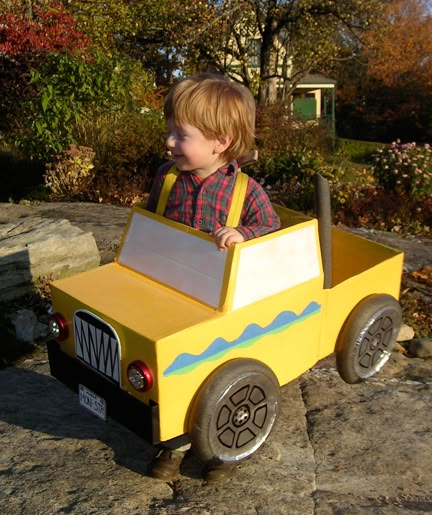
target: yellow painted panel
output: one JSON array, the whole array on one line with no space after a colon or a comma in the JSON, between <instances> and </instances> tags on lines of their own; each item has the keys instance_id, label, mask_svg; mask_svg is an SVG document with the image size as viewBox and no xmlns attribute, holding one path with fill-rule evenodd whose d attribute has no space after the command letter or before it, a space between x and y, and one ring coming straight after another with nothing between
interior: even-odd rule
<instances>
[{"instance_id":1,"label":"yellow painted panel","mask_svg":"<svg viewBox=\"0 0 432 515\"><path fill-rule=\"evenodd\" d=\"M244 308L225 314L221 320L210 319L196 326L187 328L179 334L164 339L156 343L157 360L159 365L157 381L159 385L158 398L160 413L161 440L167 440L188 431L188 414L195 395L208 376L217 368L227 361L238 358L253 358L265 363L276 375L281 385L285 384L299 375L316 363L320 338L322 313L321 306L323 294L321 277Z\"/></svg>"},{"instance_id":2,"label":"yellow painted panel","mask_svg":"<svg viewBox=\"0 0 432 515\"><path fill-rule=\"evenodd\" d=\"M158 386L156 383L153 389L147 392L141 393L132 388L127 379L127 366L134 361L139 360L144 361L146 365L150 368L155 375L157 374L157 362L154 342L135 332L128 327L120 324L117 318L112 318L105 313L99 311L93 306L88 305L77 299L69 296L69 295L53 286L52 289L52 298L56 311L62 314L67 319L69 332L68 338L60 343L61 350L72 357L76 357L74 337L73 318L74 314L77 310L90 312L91 314L99 317L115 331L119 339L119 345L121 373L120 384L122 388L141 401L148 403L149 399L154 400L158 397Z\"/></svg>"},{"instance_id":3,"label":"yellow painted panel","mask_svg":"<svg viewBox=\"0 0 432 515\"><path fill-rule=\"evenodd\" d=\"M280 218L281 222L281 227L284 228L291 227L298 224L312 219L312 218L302 213L287 208L273 203L273 207Z\"/></svg>"},{"instance_id":4,"label":"yellow painted panel","mask_svg":"<svg viewBox=\"0 0 432 515\"><path fill-rule=\"evenodd\" d=\"M212 317L218 316L217 311L142 276L115 263L110 264L64 279L53 282L53 287L61 290L71 298L76 299L76 304L91 306L91 310L116 321L121 325L128 327L138 334L144 335L149 339L155 341Z\"/></svg>"},{"instance_id":5,"label":"yellow painted panel","mask_svg":"<svg viewBox=\"0 0 432 515\"><path fill-rule=\"evenodd\" d=\"M394 256L379 263L346 279L327 291L326 289L327 300L325 324L321 346L319 354L320 359L330 354L334 351L338 336L343 324L350 313L359 302L370 295L375 294L388 294L392 296L396 299L399 299L400 289L400 281L403 263L403 254L393 251Z\"/></svg>"},{"instance_id":6,"label":"yellow painted panel","mask_svg":"<svg viewBox=\"0 0 432 515\"><path fill-rule=\"evenodd\" d=\"M397 255L404 255L399 251L373 241L371 241L343 230L333 228L332 233L333 273L333 285L337 285L345 280L368 270L376 265L385 261ZM392 277L397 283L400 276L400 272Z\"/></svg>"}]
</instances>

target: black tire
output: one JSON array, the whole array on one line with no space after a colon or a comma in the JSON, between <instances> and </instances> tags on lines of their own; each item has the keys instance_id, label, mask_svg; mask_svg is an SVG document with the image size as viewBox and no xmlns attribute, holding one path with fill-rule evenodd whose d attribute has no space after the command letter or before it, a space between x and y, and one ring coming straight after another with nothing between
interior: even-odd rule
<instances>
[{"instance_id":1,"label":"black tire","mask_svg":"<svg viewBox=\"0 0 432 515\"><path fill-rule=\"evenodd\" d=\"M354 384L366 380L378 372L385 364L391 355L401 324L402 317L400 305L395 298L386 294L377 294L363 299L353 310L346 321L339 336L336 348L337 369L342 379L349 384Z\"/></svg>"},{"instance_id":2,"label":"black tire","mask_svg":"<svg viewBox=\"0 0 432 515\"><path fill-rule=\"evenodd\" d=\"M273 372L261 362L251 359L235 359L223 365L214 371L203 384L194 402L191 412L189 433L195 454L204 462L229 462L242 460L247 458L257 451L266 440L277 418L280 402L280 386Z\"/></svg>"}]
</instances>

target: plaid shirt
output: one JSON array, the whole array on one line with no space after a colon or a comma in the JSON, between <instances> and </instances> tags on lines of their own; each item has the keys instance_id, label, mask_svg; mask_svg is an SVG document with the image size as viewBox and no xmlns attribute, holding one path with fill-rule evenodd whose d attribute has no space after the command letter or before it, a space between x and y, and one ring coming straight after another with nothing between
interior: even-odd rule
<instances>
[{"instance_id":1,"label":"plaid shirt","mask_svg":"<svg viewBox=\"0 0 432 515\"><path fill-rule=\"evenodd\" d=\"M168 218L203 231L209 233L226 224L234 187L236 172L238 168L237 162L233 161L225 167L219 169L201 182L192 172L180 172L173 186L168 199L164 215ZM246 194L240 221L240 226L236 227L246 241L276 230L280 228L280 220L273 208L266 193L258 183L249 177ZM166 174L174 163L169 162L161 166L156 175L148 200L147 209L153 213L156 209L160 193Z\"/></svg>"}]
</instances>

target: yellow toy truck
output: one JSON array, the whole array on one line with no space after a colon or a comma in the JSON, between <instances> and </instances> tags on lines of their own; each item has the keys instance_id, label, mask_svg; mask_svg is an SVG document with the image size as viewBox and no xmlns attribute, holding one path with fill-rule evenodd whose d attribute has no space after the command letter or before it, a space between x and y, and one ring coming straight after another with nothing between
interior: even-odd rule
<instances>
[{"instance_id":1,"label":"yellow toy truck","mask_svg":"<svg viewBox=\"0 0 432 515\"><path fill-rule=\"evenodd\" d=\"M208 235L137 207L132 208L115 262L52 283L53 314L50 321L51 334L56 338L48 344L51 374L78 392L81 405L101 418L114 417L154 444L187 437L192 443L195 452L205 463L211 460L236 461L250 457L266 440L276 420L280 403L280 388L312 367L321 359L335 352L340 375L348 383L360 382L378 372L389 358L401 323L401 311L398 299L403 261L403 253L330 226L329 207L320 207L315 218L275 205L282 222L281 230L219 252ZM326 198L328 185L318 188L318 198Z\"/></svg>"}]
</instances>

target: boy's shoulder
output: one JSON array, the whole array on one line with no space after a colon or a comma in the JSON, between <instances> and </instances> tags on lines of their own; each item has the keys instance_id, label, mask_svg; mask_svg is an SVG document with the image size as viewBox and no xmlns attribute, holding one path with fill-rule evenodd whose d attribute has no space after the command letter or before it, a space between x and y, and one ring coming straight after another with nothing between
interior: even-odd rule
<instances>
[{"instance_id":1,"label":"boy's shoulder","mask_svg":"<svg viewBox=\"0 0 432 515\"><path fill-rule=\"evenodd\" d=\"M160 165L158 171L157 170L157 175L166 175L171 168L174 167L175 167L175 165L174 161L169 161Z\"/></svg>"}]
</instances>

